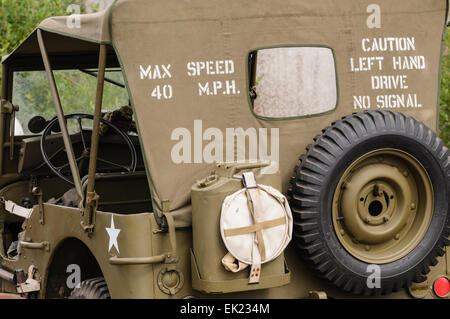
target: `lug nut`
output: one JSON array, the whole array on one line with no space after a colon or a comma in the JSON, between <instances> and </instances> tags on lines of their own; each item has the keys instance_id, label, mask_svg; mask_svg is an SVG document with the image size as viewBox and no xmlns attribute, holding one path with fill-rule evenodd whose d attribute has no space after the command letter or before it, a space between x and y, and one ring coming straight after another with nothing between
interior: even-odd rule
<instances>
[{"instance_id":1,"label":"lug nut","mask_svg":"<svg viewBox=\"0 0 450 319\"><path fill-rule=\"evenodd\" d=\"M405 170L403 173L404 176L407 177L409 175L407 171Z\"/></svg>"},{"instance_id":2,"label":"lug nut","mask_svg":"<svg viewBox=\"0 0 450 319\"><path fill-rule=\"evenodd\" d=\"M410 208L411 206L411 210L414 210L416 208L416 204L415 203L411 203Z\"/></svg>"},{"instance_id":3,"label":"lug nut","mask_svg":"<svg viewBox=\"0 0 450 319\"><path fill-rule=\"evenodd\" d=\"M345 235L345 231L342 229L341 228L340 233L342 236Z\"/></svg>"},{"instance_id":4,"label":"lug nut","mask_svg":"<svg viewBox=\"0 0 450 319\"><path fill-rule=\"evenodd\" d=\"M389 221L389 217L388 216L384 216L383 219L384 223L385 222Z\"/></svg>"},{"instance_id":5,"label":"lug nut","mask_svg":"<svg viewBox=\"0 0 450 319\"><path fill-rule=\"evenodd\" d=\"M366 245L365 248L366 251L369 251L370 250L370 246Z\"/></svg>"},{"instance_id":6,"label":"lug nut","mask_svg":"<svg viewBox=\"0 0 450 319\"><path fill-rule=\"evenodd\" d=\"M397 234L394 236L395 240L397 240L401 237L399 236L401 235Z\"/></svg>"},{"instance_id":7,"label":"lug nut","mask_svg":"<svg viewBox=\"0 0 450 319\"><path fill-rule=\"evenodd\" d=\"M369 223L370 221L371 220L367 217L365 217L364 220L365 223Z\"/></svg>"}]
</instances>

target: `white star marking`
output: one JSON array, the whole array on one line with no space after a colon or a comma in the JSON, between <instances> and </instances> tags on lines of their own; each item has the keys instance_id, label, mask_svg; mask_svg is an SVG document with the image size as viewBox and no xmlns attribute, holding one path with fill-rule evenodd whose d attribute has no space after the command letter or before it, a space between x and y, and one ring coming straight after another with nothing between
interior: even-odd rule
<instances>
[{"instance_id":1,"label":"white star marking","mask_svg":"<svg viewBox=\"0 0 450 319\"><path fill-rule=\"evenodd\" d=\"M116 249L118 253L120 253L118 245L117 238L121 230L120 229L116 229L114 223L113 217L111 214L111 224L110 228L107 227L105 228L109 236L109 242L108 253L111 249L113 245Z\"/></svg>"}]
</instances>

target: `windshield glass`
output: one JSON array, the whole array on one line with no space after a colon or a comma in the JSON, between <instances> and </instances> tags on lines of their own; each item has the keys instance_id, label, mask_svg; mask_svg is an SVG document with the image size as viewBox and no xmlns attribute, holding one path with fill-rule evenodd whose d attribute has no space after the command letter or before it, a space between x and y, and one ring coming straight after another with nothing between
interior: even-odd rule
<instances>
[{"instance_id":1,"label":"windshield glass","mask_svg":"<svg viewBox=\"0 0 450 319\"><path fill-rule=\"evenodd\" d=\"M26 72L15 72L14 76L13 99L13 104L19 106L19 110L16 114L16 124L15 135L27 135L32 134L28 128L28 123L31 118L37 115L44 117L47 121L56 115L48 80L44 71L28 71ZM59 70L54 72L55 79L64 113L64 114L81 113L93 114L95 104L96 86L97 78L79 70ZM126 89L114 84L105 81L103 97L103 101L102 112L111 111L129 104L128 94ZM119 69L108 69L104 77L120 83L124 83L123 75ZM95 70L88 70L94 73Z\"/></svg>"}]
</instances>

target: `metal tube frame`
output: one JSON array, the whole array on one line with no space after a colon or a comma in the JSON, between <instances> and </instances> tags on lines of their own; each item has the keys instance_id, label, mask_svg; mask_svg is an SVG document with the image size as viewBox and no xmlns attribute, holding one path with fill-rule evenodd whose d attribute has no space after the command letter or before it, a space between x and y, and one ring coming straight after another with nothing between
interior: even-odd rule
<instances>
[{"instance_id":1,"label":"metal tube frame","mask_svg":"<svg viewBox=\"0 0 450 319\"><path fill-rule=\"evenodd\" d=\"M11 143L6 141L6 140L11 138L11 118L12 114L4 111L6 110L1 110L0 115L1 126L0 131L0 142L2 146L0 148L0 173L3 177L4 173L3 168L3 156L5 153L4 148L6 147L11 148ZM13 76L14 74L8 65L2 64L2 78L1 99L4 100L9 101L13 111L12 100L12 96Z\"/></svg>"},{"instance_id":2,"label":"metal tube frame","mask_svg":"<svg viewBox=\"0 0 450 319\"><path fill-rule=\"evenodd\" d=\"M88 232L92 232L95 222L95 214L97 207L99 197L95 192L95 178L97 158L98 151L99 137L101 114L105 76L106 63L107 57L107 46L102 44L100 47L97 80L96 97L95 104L93 125L91 139L91 144L88 177L88 182L86 194L86 202L84 212L84 218L82 222L82 227Z\"/></svg>"},{"instance_id":3,"label":"metal tube frame","mask_svg":"<svg viewBox=\"0 0 450 319\"><path fill-rule=\"evenodd\" d=\"M6 113L0 111L0 176L4 177L3 161L5 150L5 134L9 128L6 119ZM1 95L1 99L7 100L11 97L12 91L11 79L12 75L8 66L2 63L2 74ZM4 221L2 221L0 225L0 255L3 259L7 259L4 244L6 237L4 227Z\"/></svg>"},{"instance_id":4,"label":"metal tube frame","mask_svg":"<svg viewBox=\"0 0 450 319\"><path fill-rule=\"evenodd\" d=\"M45 45L43 37L42 30L38 29L37 32L37 36L42 58L49 83L50 88L57 116L61 131L62 136L73 179L76 190L78 196L80 209L82 208L82 205L84 196L82 192L82 188L80 176L76 162L70 138L67 128L66 122L64 117L64 113L62 108L58 91L55 81L53 71L49 59Z\"/></svg>"},{"instance_id":5,"label":"metal tube frame","mask_svg":"<svg viewBox=\"0 0 450 319\"><path fill-rule=\"evenodd\" d=\"M0 141L1 145L0 150L0 174L3 174L3 165L4 143L5 133L6 127L6 123L5 119L6 115L4 112L0 112L0 121L1 125L0 132ZM8 74L9 72L7 66L4 64L2 64L2 76L1 95L1 99L3 99L7 100L8 98L8 86L9 78Z\"/></svg>"},{"instance_id":6,"label":"metal tube frame","mask_svg":"<svg viewBox=\"0 0 450 319\"><path fill-rule=\"evenodd\" d=\"M103 95L104 84L104 80L106 65L106 61L107 49L105 45L100 45L99 65L97 77L97 87L94 114L93 126L91 138L91 142L90 157L88 179L87 192L94 192L95 179L96 165L98 151L99 133L101 114Z\"/></svg>"}]
</instances>

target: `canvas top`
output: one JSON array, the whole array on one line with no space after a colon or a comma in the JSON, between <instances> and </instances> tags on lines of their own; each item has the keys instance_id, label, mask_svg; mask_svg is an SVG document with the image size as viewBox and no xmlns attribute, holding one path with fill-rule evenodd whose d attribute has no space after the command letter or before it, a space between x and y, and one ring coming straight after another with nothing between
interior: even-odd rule
<instances>
[{"instance_id":1,"label":"canvas top","mask_svg":"<svg viewBox=\"0 0 450 319\"><path fill-rule=\"evenodd\" d=\"M258 141L257 157L270 157L271 150L277 153L285 191L298 157L312 138L333 121L341 117L363 109L391 109L412 115L436 130L441 50L448 8L448 0L339 0L288 0L280 1L264 0L246 1L196 0L176 1L154 0L119 0L103 12L81 16L81 28L68 27L67 17L53 17L45 20L37 27L45 31L45 39L50 56L69 55L75 52L98 55L98 43L109 44L110 54L115 55L123 70L138 123L140 137L156 209L161 209L161 200L170 200L172 210L184 209L189 203L190 186L198 179L209 173L214 166L213 159L227 160L227 150L234 150L234 158L242 145L245 160L252 158L247 142L239 146L235 139L227 139L227 132L236 133L239 128L248 133L254 128ZM329 49L335 74L335 106L326 112L311 112L305 116L278 118L256 114L250 95L251 52L265 48L312 47ZM35 30L4 62L19 66L25 56L40 56ZM409 107L393 107L389 97L411 99L412 103ZM380 9L379 19L373 17L373 3ZM370 105L364 105L364 97L371 101ZM299 89L310 84L299 82ZM277 138L278 149L271 148ZM328 82L323 82L321 86L329 88ZM404 64L405 59L416 64ZM293 90L288 90L282 95L291 94Z\"/></svg>"},{"instance_id":2,"label":"canvas top","mask_svg":"<svg viewBox=\"0 0 450 319\"><path fill-rule=\"evenodd\" d=\"M109 14L111 7L97 13L85 14L70 16L60 16L48 18L41 22L37 28L8 56L3 59L6 62L20 56L40 55L36 32L38 28L50 33L46 36L46 43L48 52L52 55L76 52L83 52L98 51L97 43L110 43L111 39L109 29Z\"/></svg>"}]
</instances>

